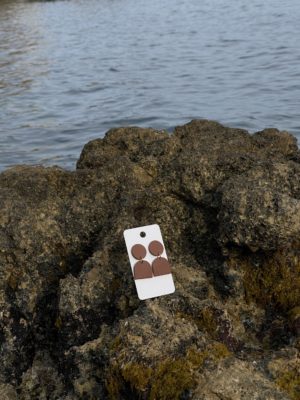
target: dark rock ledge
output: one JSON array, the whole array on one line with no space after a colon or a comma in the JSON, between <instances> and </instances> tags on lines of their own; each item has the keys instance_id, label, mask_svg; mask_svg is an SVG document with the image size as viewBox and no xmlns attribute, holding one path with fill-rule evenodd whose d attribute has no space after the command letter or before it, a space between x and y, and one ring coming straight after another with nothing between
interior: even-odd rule
<instances>
[{"instance_id":1,"label":"dark rock ledge","mask_svg":"<svg viewBox=\"0 0 300 400\"><path fill-rule=\"evenodd\" d=\"M173 134L150 129L122 128L109 131L104 138L92 141L84 147L75 172L54 168L20 166L9 169L0 175L0 341L1 345L0 400L148 399L153 400L197 399L202 400L277 400L300 399L300 154L295 138L286 132L269 129L250 135L244 130L227 128L215 122L200 120L176 128ZM171 262L177 291L172 295L140 302L136 295L122 235L123 229L151 223L160 223Z\"/></svg>"}]
</instances>

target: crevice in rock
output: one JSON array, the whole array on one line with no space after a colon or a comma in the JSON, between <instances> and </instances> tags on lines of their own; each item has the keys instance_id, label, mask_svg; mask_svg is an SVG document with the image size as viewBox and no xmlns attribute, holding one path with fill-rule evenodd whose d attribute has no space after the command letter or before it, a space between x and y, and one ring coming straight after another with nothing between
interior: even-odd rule
<instances>
[{"instance_id":1,"label":"crevice in rock","mask_svg":"<svg viewBox=\"0 0 300 400\"><path fill-rule=\"evenodd\" d=\"M172 193L180 200L184 202L190 211L190 217L191 223L189 229L190 245L195 251L194 253L197 261L203 266L215 289L219 293L221 297L226 298L231 294L230 281L224 268L224 263L225 259L217 239L219 236L219 222L217 216L219 211L217 205L219 201L218 196L215 192L208 192L207 196L212 198L214 206L208 206L206 202L197 202L183 195L176 192ZM196 223L197 219L197 211L200 211L205 223L207 230L205 234L200 233Z\"/></svg>"},{"instance_id":2,"label":"crevice in rock","mask_svg":"<svg viewBox=\"0 0 300 400\"><path fill-rule=\"evenodd\" d=\"M1 327L1 346L5 344L6 339L14 350L14 351L7 360L4 357L2 361L4 366L3 373L8 383L19 384L23 373L31 366L33 361L35 352L34 345L34 336L31 329L31 326L27 326L28 321L27 321L25 316L16 305L12 302L8 310L8 315L2 318L3 327ZM16 351L14 342L23 349L21 352ZM5 329L9 330L9 336L5 336Z\"/></svg>"}]
</instances>

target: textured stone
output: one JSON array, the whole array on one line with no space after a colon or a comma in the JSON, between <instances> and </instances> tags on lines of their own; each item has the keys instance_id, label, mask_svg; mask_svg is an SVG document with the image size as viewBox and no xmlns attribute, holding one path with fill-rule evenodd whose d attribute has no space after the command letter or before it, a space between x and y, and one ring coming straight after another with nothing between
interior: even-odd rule
<instances>
[{"instance_id":1,"label":"textured stone","mask_svg":"<svg viewBox=\"0 0 300 400\"><path fill-rule=\"evenodd\" d=\"M0 175L0 379L0 398L41 400L117 399L173 399L244 399L297 399L299 392L299 373L300 241L300 154L295 137L285 132L269 129L250 135L244 130L225 127L213 121L198 120L177 128L171 133L134 127L113 129L102 139L93 140L84 147L75 171L68 172L58 168L20 166L9 169ZM158 222L161 228L176 287L175 294L141 302L137 296L123 237L124 229Z\"/></svg>"},{"instance_id":2,"label":"textured stone","mask_svg":"<svg viewBox=\"0 0 300 400\"><path fill-rule=\"evenodd\" d=\"M289 398L285 393L279 390L274 390L273 385L266 381L265 377L250 364L239 360L226 360L219 363L219 364L216 370L211 373L205 373L203 378L203 385L199 385L198 389L196 389L194 395L196 399L215 400L227 399L250 400L288 400Z\"/></svg>"}]
</instances>

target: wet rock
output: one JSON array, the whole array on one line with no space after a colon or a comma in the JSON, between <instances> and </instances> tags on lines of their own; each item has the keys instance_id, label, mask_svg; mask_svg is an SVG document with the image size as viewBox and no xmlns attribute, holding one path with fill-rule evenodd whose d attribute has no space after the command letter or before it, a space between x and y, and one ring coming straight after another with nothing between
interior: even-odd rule
<instances>
[{"instance_id":1,"label":"wet rock","mask_svg":"<svg viewBox=\"0 0 300 400\"><path fill-rule=\"evenodd\" d=\"M298 395L299 322L300 290L300 154L295 137L285 132L269 129L250 135L244 130L227 128L213 121L199 120L174 129L174 133L133 127L113 129L102 139L93 140L84 147L75 171L68 172L58 168L19 166L0 174L0 338L1 344L0 389L1 399L153 399L296 399ZM160 224L174 276L176 291L171 295L143 302L137 298L123 238L123 229L153 223ZM284 362L289 369L283 372Z\"/></svg>"}]
</instances>

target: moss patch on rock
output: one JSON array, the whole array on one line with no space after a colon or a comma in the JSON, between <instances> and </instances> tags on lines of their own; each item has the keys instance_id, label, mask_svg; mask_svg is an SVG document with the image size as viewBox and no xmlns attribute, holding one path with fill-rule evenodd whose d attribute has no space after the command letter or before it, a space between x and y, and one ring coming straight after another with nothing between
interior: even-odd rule
<instances>
[{"instance_id":1,"label":"moss patch on rock","mask_svg":"<svg viewBox=\"0 0 300 400\"><path fill-rule=\"evenodd\" d=\"M300 398L300 370L295 368L295 369L286 372L277 378L276 382L279 387L283 390L286 391L292 400L299 400Z\"/></svg>"},{"instance_id":2,"label":"moss patch on rock","mask_svg":"<svg viewBox=\"0 0 300 400\"><path fill-rule=\"evenodd\" d=\"M212 309L205 307L197 314L199 315L192 315L187 313L179 312L175 315L179 318L182 318L195 324L196 324L199 329L200 330L208 333L212 338L217 340L217 336L218 325Z\"/></svg>"},{"instance_id":3,"label":"moss patch on rock","mask_svg":"<svg viewBox=\"0 0 300 400\"><path fill-rule=\"evenodd\" d=\"M286 312L300 305L300 245L288 249L271 252L237 256L231 258L229 262L237 269L241 270L243 274L243 283L245 291L245 296L248 301L254 301L264 307L268 307L272 306L281 311Z\"/></svg>"},{"instance_id":4,"label":"moss patch on rock","mask_svg":"<svg viewBox=\"0 0 300 400\"><path fill-rule=\"evenodd\" d=\"M109 399L119 399L128 385L135 395L141 398L146 398L150 400L178 400L184 393L193 389L197 385L196 372L200 371L206 361L211 362L214 366L222 359L230 356L231 354L225 345L218 342L210 344L204 351L199 351L194 347L190 347L186 352L185 356L176 358L168 358L150 367L146 366L142 363L128 363L120 365L115 361L108 369L106 376L106 387Z\"/></svg>"}]
</instances>

